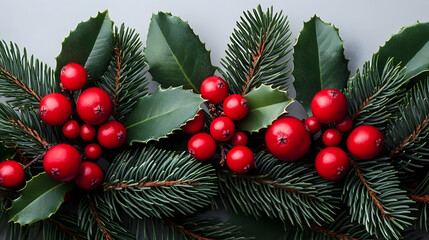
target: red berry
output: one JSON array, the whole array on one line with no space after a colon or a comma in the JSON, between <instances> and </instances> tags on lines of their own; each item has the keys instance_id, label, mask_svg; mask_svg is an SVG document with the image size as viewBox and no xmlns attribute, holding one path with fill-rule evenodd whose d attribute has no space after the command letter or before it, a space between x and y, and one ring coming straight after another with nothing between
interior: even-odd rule
<instances>
[{"instance_id":1,"label":"red berry","mask_svg":"<svg viewBox=\"0 0 429 240\"><path fill-rule=\"evenodd\" d=\"M90 159L94 160L100 158L102 154L102 149L100 145L96 143L91 143L87 145L86 145L84 149L85 155Z\"/></svg>"},{"instance_id":2,"label":"red berry","mask_svg":"<svg viewBox=\"0 0 429 240\"><path fill-rule=\"evenodd\" d=\"M328 129L323 133L322 140L325 146L332 147L338 146L341 142L342 137L340 131L339 131L336 129Z\"/></svg>"},{"instance_id":3,"label":"red berry","mask_svg":"<svg viewBox=\"0 0 429 240\"><path fill-rule=\"evenodd\" d=\"M15 161L11 160L7 160L0 162L0 186L7 188L14 188L20 186L24 181L24 170L22 166L22 165Z\"/></svg>"},{"instance_id":4,"label":"red berry","mask_svg":"<svg viewBox=\"0 0 429 240\"><path fill-rule=\"evenodd\" d=\"M65 137L70 138L68 139L73 139L78 137L80 133L80 127L77 121L73 120L68 120L63 126L62 131Z\"/></svg>"},{"instance_id":5,"label":"red berry","mask_svg":"<svg viewBox=\"0 0 429 240\"><path fill-rule=\"evenodd\" d=\"M248 171L249 169L257 167L254 161L254 155L253 153L248 147L244 146L235 146L228 152L226 162L229 168L233 171L239 173L244 173Z\"/></svg>"},{"instance_id":6,"label":"red berry","mask_svg":"<svg viewBox=\"0 0 429 240\"><path fill-rule=\"evenodd\" d=\"M238 94L232 94L225 99L223 103L223 110L226 116L233 120L239 120L243 118L247 115L249 109L249 105L248 102L242 95Z\"/></svg>"},{"instance_id":7,"label":"red berry","mask_svg":"<svg viewBox=\"0 0 429 240\"><path fill-rule=\"evenodd\" d=\"M61 69L60 78L61 82L66 89L73 91L82 89L86 83L87 79L87 73L84 67L79 64L75 63L71 63L66 65Z\"/></svg>"},{"instance_id":8,"label":"red berry","mask_svg":"<svg viewBox=\"0 0 429 240\"><path fill-rule=\"evenodd\" d=\"M192 157L193 157L198 160L202 161L206 160L210 158L215 154L216 150L216 143L212 136L206 133L197 133L189 140L188 145L188 150Z\"/></svg>"},{"instance_id":9,"label":"red berry","mask_svg":"<svg viewBox=\"0 0 429 240\"><path fill-rule=\"evenodd\" d=\"M337 147L328 147L319 152L316 158L315 162L315 166L316 170L321 177L327 180L339 180L347 174L349 166L349 162L347 154L341 149Z\"/></svg>"},{"instance_id":10,"label":"red berry","mask_svg":"<svg viewBox=\"0 0 429 240\"><path fill-rule=\"evenodd\" d=\"M69 118L72 112L71 104L67 98L63 95L58 93L50 93L41 99L39 107L39 111L42 121L50 125L57 126L62 124L66 122Z\"/></svg>"},{"instance_id":11,"label":"red berry","mask_svg":"<svg viewBox=\"0 0 429 240\"><path fill-rule=\"evenodd\" d=\"M384 145L384 138L381 132L376 128L372 126L366 125L361 125L353 130L350 134L347 140L347 147L350 153L358 159L363 160L367 160L375 158L382 150Z\"/></svg>"},{"instance_id":12,"label":"red berry","mask_svg":"<svg viewBox=\"0 0 429 240\"><path fill-rule=\"evenodd\" d=\"M335 123L335 126L339 131L343 132L347 132L351 130L353 126L353 123L350 117L346 116L340 121Z\"/></svg>"},{"instance_id":13,"label":"red berry","mask_svg":"<svg viewBox=\"0 0 429 240\"><path fill-rule=\"evenodd\" d=\"M112 112L112 103L110 97L107 92L101 89L96 87L92 87L87 89L81 93L77 101L76 106L77 112L80 118L85 122L92 125L98 125L104 123L108 119Z\"/></svg>"},{"instance_id":14,"label":"red berry","mask_svg":"<svg viewBox=\"0 0 429 240\"><path fill-rule=\"evenodd\" d=\"M204 125L205 120L204 115L202 110L199 110L195 118L187 122L186 125L182 126L182 130L186 133L191 135L196 133L200 131Z\"/></svg>"},{"instance_id":15,"label":"red berry","mask_svg":"<svg viewBox=\"0 0 429 240\"><path fill-rule=\"evenodd\" d=\"M316 117L312 116L305 119L304 124L308 132L312 133L313 134L319 132L321 128L321 124L320 123L317 119Z\"/></svg>"},{"instance_id":16,"label":"red berry","mask_svg":"<svg viewBox=\"0 0 429 240\"><path fill-rule=\"evenodd\" d=\"M80 134L81 138L85 141L90 141L94 139L96 135L96 129L92 126L88 124L83 124L80 129Z\"/></svg>"},{"instance_id":17,"label":"red berry","mask_svg":"<svg viewBox=\"0 0 429 240\"><path fill-rule=\"evenodd\" d=\"M112 120L107 122L99 127L97 135L97 139L101 146L110 149L118 148L124 144L126 140L127 134L125 127L119 122L115 121Z\"/></svg>"},{"instance_id":18,"label":"red berry","mask_svg":"<svg viewBox=\"0 0 429 240\"><path fill-rule=\"evenodd\" d=\"M343 119L346 113L347 107L347 100L343 93L338 90L334 89L324 89L317 93L314 97L311 103L311 109L313 114L321 123L328 124L333 123L339 121Z\"/></svg>"},{"instance_id":19,"label":"red berry","mask_svg":"<svg viewBox=\"0 0 429 240\"><path fill-rule=\"evenodd\" d=\"M247 139L248 141L247 135L243 132L235 132L231 140L231 144L234 146L239 146L239 145L243 146L247 144Z\"/></svg>"},{"instance_id":20,"label":"red berry","mask_svg":"<svg viewBox=\"0 0 429 240\"><path fill-rule=\"evenodd\" d=\"M96 164L95 163L86 161L81 163L79 174L75 180L76 185L81 188L87 190L93 190L100 186L102 184L104 175L103 172L100 167Z\"/></svg>"},{"instance_id":21,"label":"red berry","mask_svg":"<svg viewBox=\"0 0 429 240\"><path fill-rule=\"evenodd\" d=\"M47 174L53 179L57 181L63 182L67 182L72 180L78 175L81 163L81 156L78 150L72 146L67 144L57 144L48 150L44 158L43 163L44 168Z\"/></svg>"},{"instance_id":22,"label":"red berry","mask_svg":"<svg viewBox=\"0 0 429 240\"><path fill-rule=\"evenodd\" d=\"M203 82L201 86L201 94L202 98L207 99L209 103L217 104L222 102L228 95L228 84L221 78L216 76L213 76L206 78Z\"/></svg>"},{"instance_id":23,"label":"red berry","mask_svg":"<svg viewBox=\"0 0 429 240\"><path fill-rule=\"evenodd\" d=\"M215 140L222 141L227 141L231 139L234 134L235 130L235 126L233 122L230 118L223 116L217 118L213 120L210 126L210 133L213 137Z\"/></svg>"},{"instance_id":24,"label":"red berry","mask_svg":"<svg viewBox=\"0 0 429 240\"><path fill-rule=\"evenodd\" d=\"M265 136L265 142L268 149L274 156L282 160L287 161L295 161L297 160L306 154L310 146L310 135L305 128L304 124L296 118L291 116L285 116L287 117L282 117L274 121L271 126L267 130Z\"/></svg>"}]
</instances>

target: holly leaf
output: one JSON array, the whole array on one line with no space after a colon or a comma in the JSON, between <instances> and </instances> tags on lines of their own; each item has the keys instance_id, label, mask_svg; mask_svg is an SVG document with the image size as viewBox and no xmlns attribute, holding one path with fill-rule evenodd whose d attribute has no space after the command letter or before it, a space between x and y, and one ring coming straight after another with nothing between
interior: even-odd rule
<instances>
[{"instance_id":1,"label":"holly leaf","mask_svg":"<svg viewBox=\"0 0 429 240\"><path fill-rule=\"evenodd\" d=\"M87 22L81 22L74 31L70 32L69 36L63 41L61 52L57 58L56 75L57 80L59 81L59 77L62 67L69 63L75 62L84 66L88 74L88 83L100 78L107 68L114 48L113 23L110 19L107 11L100 13L94 18L90 18Z\"/></svg>"},{"instance_id":2,"label":"holly leaf","mask_svg":"<svg viewBox=\"0 0 429 240\"><path fill-rule=\"evenodd\" d=\"M147 39L147 46L144 50L147 62L149 66L149 70L154 80L158 82L164 88L181 86L185 89L192 89L195 93L199 93L201 84L205 78L214 75L215 67L211 65L210 52L206 50L205 46L195 34L188 24L179 18L167 13L160 12L152 16Z\"/></svg>"},{"instance_id":3,"label":"holly leaf","mask_svg":"<svg viewBox=\"0 0 429 240\"><path fill-rule=\"evenodd\" d=\"M393 61L394 65L401 64L401 67L406 67L405 71L406 79L409 79L416 76L421 73L429 70L429 22L425 23L417 23L408 27L403 28L396 34L391 37L379 50L378 67L379 65L380 75L389 57L393 57Z\"/></svg>"},{"instance_id":4,"label":"holly leaf","mask_svg":"<svg viewBox=\"0 0 429 240\"><path fill-rule=\"evenodd\" d=\"M9 220L22 225L31 224L37 221L49 218L49 217L55 213L63 202L65 194L73 188L73 184L69 183L64 183L58 182L52 179L44 172L34 177L28 181L25 188L21 190L21 196L13 201L8 213L10 218Z\"/></svg>"},{"instance_id":5,"label":"holly leaf","mask_svg":"<svg viewBox=\"0 0 429 240\"><path fill-rule=\"evenodd\" d=\"M286 113L286 107L295 100L288 98L287 92L283 91L278 88L274 89L270 87L272 86L262 85L259 87L254 89L245 95L244 96L247 100L249 104L249 111L245 118L237 122L237 126L242 130L252 132L257 132L261 129L266 127L279 117L281 114Z\"/></svg>"},{"instance_id":6,"label":"holly leaf","mask_svg":"<svg viewBox=\"0 0 429 240\"><path fill-rule=\"evenodd\" d=\"M127 140L129 143L138 142L145 143L151 140L158 140L161 138L165 138L175 130L180 128L187 120L194 118L204 100L200 96L182 88L175 88L163 89L159 88L157 91L150 95L147 95L139 99L129 116L125 125L127 132Z\"/></svg>"},{"instance_id":7,"label":"holly leaf","mask_svg":"<svg viewBox=\"0 0 429 240\"><path fill-rule=\"evenodd\" d=\"M305 22L294 47L294 68L293 75L295 79L294 85L296 90L296 98L304 107L310 113L310 109L311 101L316 93L323 89L330 88L341 90L345 87L350 74L347 66L348 60L345 59L343 46L343 42L339 35L337 28L330 24L324 22L315 15L311 20Z\"/></svg>"}]
</instances>

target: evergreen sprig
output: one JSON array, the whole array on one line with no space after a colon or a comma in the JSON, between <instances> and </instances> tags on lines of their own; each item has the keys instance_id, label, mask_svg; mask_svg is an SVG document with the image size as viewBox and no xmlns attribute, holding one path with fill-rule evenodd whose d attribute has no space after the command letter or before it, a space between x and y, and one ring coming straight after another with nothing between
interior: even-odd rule
<instances>
[{"instance_id":1,"label":"evergreen sprig","mask_svg":"<svg viewBox=\"0 0 429 240\"><path fill-rule=\"evenodd\" d=\"M396 163L401 171L411 172L418 168L420 168L429 163L429 147L428 143L429 139L429 129L428 125L429 121L429 79L427 79L417 84L409 91L407 93L402 104L397 113L397 117L390 120L386 128L386 133L385 142L387 153Z\"/></svg>"},{"instance_id":2,"label":"evergreen sprig","mask_svg":"<svg viewBox=\"0 0 429 240\"><path fill-rule=\"evenodd\" d=\"M29 60L25 48L22 55L17 45L12 43L8 46L5 41L0 41L0 96L5 97L5 102L16 108L27 108L38 109L40 100L47 94L55 92L57 87L55 82L53 70L32 56L31 56Z\"/></svg>"},{"instance_id":3,"label":"evergreen sprig","mask_svg":"<svg viewBox=\"0 0 429 240\"><path fill-rule=\"evenodd\" d=\"M290 58L287 58L287 54L291 51L291 42L289 38L291 34L286 16L280 12L274 13L272 8L268 9L265 13L260 6L252 12L248 11L243 13L244 14L230 38L231 42L226 51L226 57L220 61L225 70L221 73L229 85L230 90L234 93L244 94L250 91L250 90L263 84L279 87L283 90L288 90L291 69L289 65Z\"/></svg>"},{"instance_id":4,"label":"evergreen sprig","mask_svg":"<svg viewBox=\"0 0 429 240\"><path fill-rule=\"evenodd\" d=\"M137 100L139 98L147 91L148 80L145 74L148 68L143 54L142 43L139 34L136 33L134 29L126 28L123 23L120 28L116 27L115 30L115 46L108 69L104 74L100 80L96 82L97 86L107 91L111 95L113 106L113 110L112 114L115 120L124 123L128 114L129 114Z\"/></svg>"},{"instance_id":5,"label":"evergreen sprig","mask_svg":"<svg viewBox=\"0 0 429 240\"><path fill-rule=\"evenodd\" d=\"M410 199L416 202L417 206L418 211L419 210L417 218L417 224L418 228L422 229L427 232L429 233L429 173L427 173L425 177L423 179L413 191L411 192Z\"/></svg>"},{"instance_id":6,"label":"evergreen sprig","mask_svg":"<svg viewBox=\"0 0 429 240\"><path fill-rule=\"evenodd\" d=\"M291 222L293 225L304 226L308 226L312 223L320 225L334 221L335 210L338 206L340 194L337 187L330 183L320 178L315 171L313 166L295 162L286 163L277 159L265 150L255 155L255 162L257 166L253 175L249 174L236 174L226 170L218 170L220 196L225 206L237 213L242 212L256 217L265 216Z\"/></svg>"},{"instance_id":7,"label":"evergreen sprig","mask_svg":"<svg viewBox=\"0 0 429 240\"><path fill-rule=\"evenodd\" d=\"M177 214L190 214L195 212L200 208L209 205L213 196L217 193L214 170L209 166L196 161L187 153L162 150L150 146L148 147L141 147L128 150L118 155L110 167L105 176L104 191L99 197L105 199L106 203L117 214L116 206L120 206L125 213L135 218L150 217L171 217Z\"/></svg>"},{"instance_id":8,"label":"evergreen sprig","mask_svg":"<svg viewBox=\"0 0 429 240\"><path fill-rule=\"evenodd\" d=\"M349 208L352 221L364 225L366 230L372 235L389 239L400 239L402 231L412 225L414 219L413 214L415 210L413 203L407 196L405 190L400 189L400 183L389 157L380 157L375 159L366 161L358 162L350 157L351 167L345 181L343 189L343 201Z\"/></svg>"},{"instance_id":9,"label":"evergreen sprig","mask_svg":"<svg viewBox=\"0 0 429 240\"><path fill-rule=\"evenodd\" d=\"M404 95L404 86L408 82L405 78L405 68L402 68L398 65L395 66L392 59L388 59L381 74L378 69L378 55L374 55L371 62L366 62L363 67L362 73L358 70L356 75L348 81L347 87L345 93L348 103L348 114L352 119L355 126L364 125L370 125L376 127L382 131L391 117L397 110L398 104L402 99Z\"/></svg>"}]
</instances>

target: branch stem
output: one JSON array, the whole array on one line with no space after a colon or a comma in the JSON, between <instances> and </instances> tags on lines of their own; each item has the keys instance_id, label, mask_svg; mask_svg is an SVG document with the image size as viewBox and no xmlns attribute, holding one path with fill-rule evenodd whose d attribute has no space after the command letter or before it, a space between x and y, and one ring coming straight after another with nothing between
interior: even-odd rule
<instances>
[{"instance_id":1,"label":"branch stem","mask_svg":"<svg viewBox=\"0 0 429 240\"><path fill-rule=\"evenodd\" d=\"M0 71L3 72L7 79L8 79L14 83L18 86L23 90L34 97L39 102L41 101L42 97L37 94L34 90L26 86L22 80L20 79L19 79L10 73L4 68L1 65L0 67Z\"/></svg>"}]
</instances>

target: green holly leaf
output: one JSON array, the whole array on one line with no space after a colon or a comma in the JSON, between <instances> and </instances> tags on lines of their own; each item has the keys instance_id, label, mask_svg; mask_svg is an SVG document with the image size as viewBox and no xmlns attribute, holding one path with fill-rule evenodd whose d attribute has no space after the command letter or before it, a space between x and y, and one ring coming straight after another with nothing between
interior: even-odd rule
<instances>
[{"instance_id":1,"label":"green holly leaf","mask_svg":"<svg viewBox=\"0 0 429 240\"><path fill-rule=\"evenodd\" d=\"M205 46L195 34L188 24L179 18L167 13L160 12L152 16L147 39L147 46L144 51L151 75L155 81L159 82L161 86L165 88L181 86L185 89L192 89L195 93L199 93L201 84L205 78L213 75L215 70L211 63L210 56L210 52L206 50Z\"/></svg>"},{"instance_id":2,"label":"green holly leaf","mask_svg":"<svg viewBox=\"0 0 429 240\"><path fill-rule=\"evenodd\" d=\"M107 68L114 48L113 23L110 19L107 11L98 14L95 18L91 18L86 22L81 22L74 31L72 31L62 44L62 51L56 59L57 60L56 73L57 81L59 81L59 77L62 67L69 63L73 62L78 63L85 67L88 74L88 83L100 78Z\"/></svg>"},{"instance_id":3,"label":"green holly leaf","mask_svg":"<svg viewBox=\"0 0 429 240\"><path fill-rule=\"evenodd\" d=\"M325 23L315 15L311 20L305 22L296 43L294 47L294 68L293 75L295 79L294 85L296 90L296 98L304 107L310 113L310 109L311 101L316 93L323 89L330 88L341 90L345 87L350 74L347 66L348 60L345 59L343 46L343 42L339 35L337 28L330 24Z\"/></svg>"},{"instance_id":4,"label":"green holly leaf","mask_svg":"<svg viewBox=\"0 0 429 240\"><path fill-rule=\"evenodd\" d=\"M127 130L127 140L129 143L138 142L145 143L151 140L158 140L166 137L173 132L173 130L179 129L187 120L194 118L204 100L200 96L182 88L175 88L163 89L159 88L157 91L150 95L147 95L139 99L129 116L125 126Z\"/></svg>"},{"instance_id":5,"label":"green holly leaf","mask_svg":"<svg viewBox=\"0 0 429 240\"><path fill-rule=\"evenodd\" d=\"M55 213L63 202L65 194L73 188L73 184L69 183L64 183L58 182L52 179L44 172L32 178L21 191L21 196L13 201L8 213L11 221L22 225L31 224L37 221L49 218L49 217Z\"/></svg>"},{"instance_id":6,"label":"green holly leaf","mask_svg":"<svg viewBox=\"0 0 429 240\"><path fill-rule=\"evenodd\" d=\"M406 67L405 71L406 79L409 79L416 76L421 73L429 70L429 22L427 23L417 23L408 27L403 28L396 34L391 37L379 50L378 69L382 71L389 57L393 57L393 63L396 65L400 63L402 67Z\"/></svg>"},{"instance_id":7,"label":"green holly leaf","mask_svg":"<svg viewBox=\"0 0 429 240\"><path fill-rule=\"evenodd\" d=\"M287 92L283 91L278 88L274 89L269 86L265 85L261 85L261 86L251 91L244 96L247 100L249 104L249 112L245 118L237 122L237 126L242 130L252 132L258 132L260 129L265 128L269 125L281 115L286 113L286 107L294 101L287 96Z\"/></svg>"}]
</instances>

